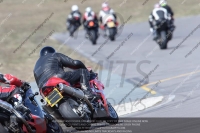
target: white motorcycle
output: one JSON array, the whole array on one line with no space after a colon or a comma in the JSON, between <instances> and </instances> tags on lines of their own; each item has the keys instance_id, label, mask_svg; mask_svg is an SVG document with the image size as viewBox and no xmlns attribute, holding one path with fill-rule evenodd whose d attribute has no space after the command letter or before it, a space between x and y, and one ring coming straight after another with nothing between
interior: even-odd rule
<instances>
[{"instance_id":1,"label":"white motorcycle","mask_svg":"<svg viewBox=\"0 0 200 133\"><path fill-rule=\"evenodd\" d=\"M106 33L106 36L108 36L112 42L113 41L114 41L117 34L117 29L116 20L112 14L108 14L104 16L103 19L103 23L106 30L105 29Z\"/></svg>"}]
</instances>

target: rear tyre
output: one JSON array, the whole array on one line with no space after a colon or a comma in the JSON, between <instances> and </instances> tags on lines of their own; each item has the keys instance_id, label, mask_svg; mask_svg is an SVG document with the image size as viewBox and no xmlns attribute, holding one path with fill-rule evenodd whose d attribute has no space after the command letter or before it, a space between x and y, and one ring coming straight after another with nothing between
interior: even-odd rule
<instances>
[{"instance_id":1,"label":"rear tyre","mask_svg":"<svg viewBox=\"0 0 200 133\"><path fill-rule=\"evenodd\" d=\"M75 30L75 26L73 25L72 24L69 28L69 33L72 38L74 35Z\"/></svg>"},{"instance_id":2,"label":"rear tyre","mask_svg":"<svg viewBox=\"0 0 200 133\"><path fill-rule=\"evenodd\" d=\"M110 28L109 31L109 37L111 41L114 41L115 40L116 30L115 28Z\"/></svg>"},{"instance_id":3,"label":"rear tyre","mask_svg":"<svg viewBox=\"0 0 200 133\"><path fill-rule=\"evenodd\" d=\"M167 49L167 44L168 40L167 42L167 36L166 31L162 31L160 32L161 40L160 45L160 49Z\"/></svg>"},{"instance_id":4,"label":"rear tyre","mask_svg":"<svg viewBox=\"0 0 200 133\"><path fill-rule=\"evenodd\" d=\"M87 113L82 117L78 114L78 110L77 110L79 106L77 102L76 101L72 99L69 99L65 102L61 103L59 107L59 111L62 116L67 122L68 123L73 127L78 130L86 130L90 129L91 125L91 121L90 117Z\"/></svg>"},{"instance_id":5,"label":"rear tyre","mask_svg":"<svg viewBox=\"0 0 200 133\"><path fill-rule=\"evenodd\" d=\"M63 129L61 127L57 121L50 115L47 116L51 117L52 120L50 122L50 119L47 123L47 133L64 133Z\"/></svg>"},{"instance_id":6,"label":"rear tyre","mask_svg":"<svg viewBox=\"0 0 200 133\"><path fill-rule=\"evenodd\" d=\"M89 31L89 38L94 46L96 43L97 38L97 34L94 30L90 30L92 31Z\"/></svg>"},{"instance_id":7,"label":"rear tyre","mask_svg":"<svg viewBox=\"0 0 200 133\"><path fill-rule=\"evenodd\" d=\"M119 120L117 112L115 110L109 102L108 106L108 109L110 113L110 115L107 119L106 122L110 124L117 124L118 122L118 118Z\"/></svg>"}]
</instances>

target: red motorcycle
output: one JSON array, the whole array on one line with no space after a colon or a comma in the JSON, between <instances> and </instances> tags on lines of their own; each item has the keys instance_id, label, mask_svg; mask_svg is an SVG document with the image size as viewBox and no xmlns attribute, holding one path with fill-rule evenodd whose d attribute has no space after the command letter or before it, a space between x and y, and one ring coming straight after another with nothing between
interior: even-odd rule
<instances>
[{"instance_id":1,"label":"red motorcycle","mask_svg":"<svg viewBox=\"0 0 200 133\"><path fill-rule=\"evenodd\" d=\"M118 116L115 110L109 102L107 101L103 91L104 91L104 85L99 81L98 80L98 75L93 73L94 72L90 71L91 76L90 77L90 86L92 90L98 94L98 97L94 97L93 99L89 100L88 99L84 94L80 86L80 83L76 83L78 84L72 86L67 82L59 78L55 77L50 78L47 82L45 86L41 90L41 94L44 98L47 104L44 108L58 119L62 120L67 127L71 126L78 130L83 130L88 129L91 127L91 123L93 122L97 122L105 120L107 122L111 124L115 124L118 123Z\"/></svg>"},{"instance_id":2,"label":"red motorcycle","mask_svg":"<svg viewBox=\"0 0 200 133\"><path fill-rule=\"evenodd\" d=\"M30 114L27 114L27 112L21 112L16 110L8 103L4 101L1 101L0 104L0 132L3 133L63 133L63 130L55 120L54 117L49 114L40 107L35 99L35 96L39 94L38 93L37 91L34 95L32 92L31 88L27 88L29 89L26 89L23 95L23 105L29 109L30 110ZM11 115L16 116L17 123L13 124L10 119Z\"/></svg>"}]
</instances>

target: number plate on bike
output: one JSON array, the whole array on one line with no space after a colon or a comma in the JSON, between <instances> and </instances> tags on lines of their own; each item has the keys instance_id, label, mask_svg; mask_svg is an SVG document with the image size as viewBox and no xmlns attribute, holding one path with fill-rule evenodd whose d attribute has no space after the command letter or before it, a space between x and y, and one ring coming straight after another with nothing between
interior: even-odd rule
<instances>
[{"instance_id":1,"label":"number plate on bike","mask_svg":"<svg viewBox=\"0 0 200 133\"><path fill-rule=\"evenodd\" d=\"M45 97L46 102L47 100L48 105L50 105L52 107L60 101L63 97L61 93L59 92L57 88L54 88L54 89L49 95Z\"/></svg>"},{"instance_id":2,"label":"number plate on bike","mask_svg":"<svg viewBox=\"0 0 200 133\"><path fill-rule=\"evenodd\" d=\"M113 22L108 22L107 26L110 27L110 28L115 26L115 23Z\"/></svg>"}]
</instances>

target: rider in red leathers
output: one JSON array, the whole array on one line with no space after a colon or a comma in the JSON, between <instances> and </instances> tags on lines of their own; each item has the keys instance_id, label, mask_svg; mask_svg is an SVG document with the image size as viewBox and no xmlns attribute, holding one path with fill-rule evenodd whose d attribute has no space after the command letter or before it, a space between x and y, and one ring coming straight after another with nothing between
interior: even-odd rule
<instances>
[{"instance_id":1,"label":"rider in red leathers","mask_svg":"<svg viewBox=\"0 0 200 133\"><path fill-rule=\"evenodd\" d=\"M24 111L28 110L27 109L22 103L21 105L22 99L22 90L20 90L20 86L22 89L27 85L29 84L26 82L24 82L16 77L10 74L1 74L0 72L0 82L6 84L10 84L5 86L0 86L0 100L6 101L14 106L14 107L17 111L18 109Z\"/></svg>"},{"instance_id":2,"label":"rider in red leathers","mask_svg":"<svg viewBox=\"0 0 200 133\"><path fill-rule=\"evenodd\" d=\"M0 72L0 82L6 84L10 84L8 85L1 85L0 88L0 109L4 109L10 106L10 104L18 111L23 114L26 113L27 113L27 116L23 116L26 117L30 114L30 110L22 104L22 95L27 88L27 87L30 88L30 85L26 82L24 82L16 77L10 74L1 74ZM11 114L10 119L10 125L8 126L9 130L10 128L13 129L17 128L18 122L16 116L13 114ZM9 104L7 103L11 103Z\"/></svg>"},{"instance_id":3,"label":"rider in red leathers","mask_svg":"<svg viewBox=\"0 0 200 133\"><path fill-rule=\"evenodd\" d=\"M83 24L84 28L86 31L86 38L88 38L89 37L88 30L87 26L89 21L94 21L94 22L96 26L97 34L98 32L99 24L98 23L98 19L96 14L94 11L93 12L91 7L87 7L85 11L86 11L83 16Z\"/></svg>"}]
</instances>

